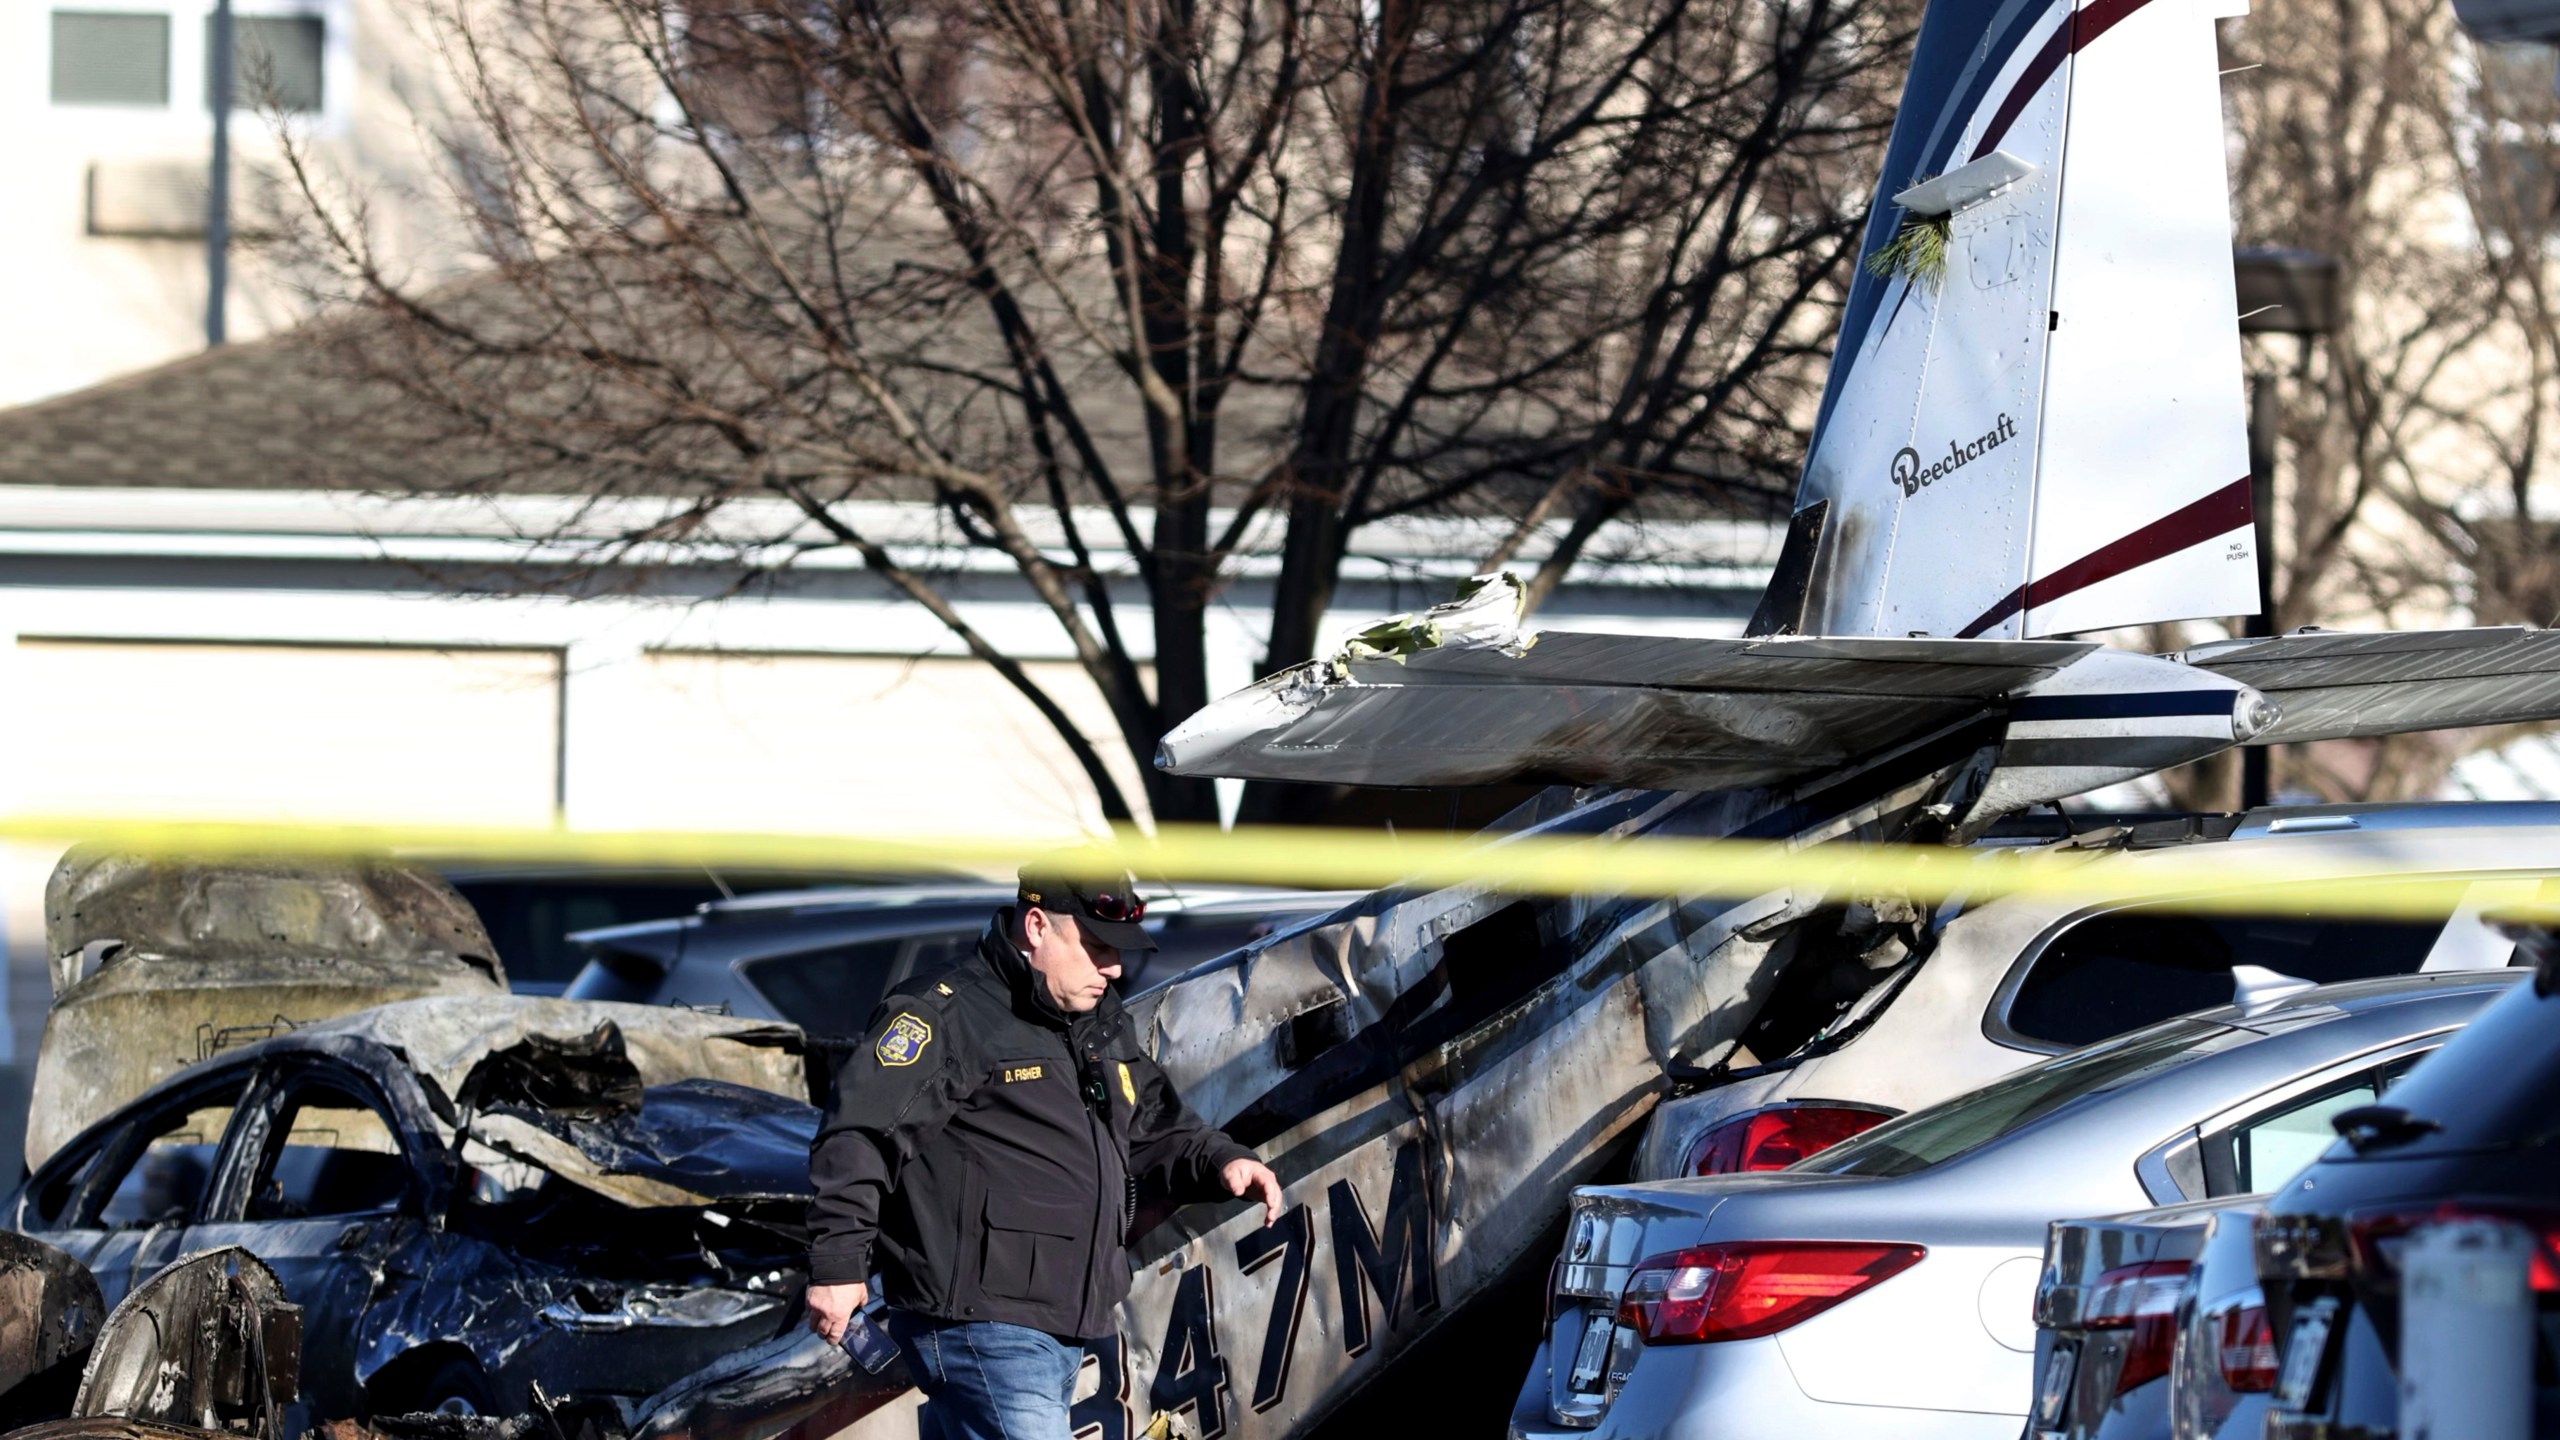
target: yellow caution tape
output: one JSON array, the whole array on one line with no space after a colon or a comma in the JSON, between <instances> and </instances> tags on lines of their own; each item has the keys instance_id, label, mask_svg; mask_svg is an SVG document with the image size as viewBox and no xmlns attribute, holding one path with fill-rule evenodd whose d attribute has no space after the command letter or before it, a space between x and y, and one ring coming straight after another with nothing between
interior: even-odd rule
<instances>
[{"instance_id":1,"label":"yellow caution tape","mask_svg":"<svg viewBox=\"0 0 2560 1440\"><path fill-rule=\"evenodd\" d=\"M2277 846L2217 843L2184 853L2210 856L2210 870L2110 863L2103 851L1783 843L1721 839L1418 835L1366 830L1167 825L1151 836L1126 831L1077 850L1077 861L1162 882L1266 884L1324 889L1431 888L1466 885L1513 893L1748 897L1789 888L1849 898L1899 896L1930 904L1961 894L1973 902L2014 894L2096 903L2144 900L2199 912L2321 915L2383 919L2442 919L2456 898L2446 892L2462 875L2438 875L2435 883L2398 883L2364 866L2322 866ZM839 836L401 824L296 824L28 815L0 820L0 840L39 844L90 842L147 853L184 856L335 855L388 851L497 864L733 870L909 872L958 869L997 874L1056 853L1057 842L1012 836Z\"/></svg>"}]
</instances>

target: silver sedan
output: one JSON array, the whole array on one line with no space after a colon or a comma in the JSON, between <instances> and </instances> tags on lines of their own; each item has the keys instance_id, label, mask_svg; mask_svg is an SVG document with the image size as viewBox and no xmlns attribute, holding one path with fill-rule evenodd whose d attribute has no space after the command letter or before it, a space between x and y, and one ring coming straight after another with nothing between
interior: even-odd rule
<instances>
[{"instance_id":1,"label":"silver sedan","mask_svg":"<svg viewBox=\"0 0 2560 1440\"><path fill-rule=\"evenodd\" d=\"M2035 1389L2033 1303L2047 1226L2057 1219L2269 1189L2326 1147L2329 1115L2363 1102L2508 987L2514 973L2405 977L2327 986L2165 1022L2061 1057L1873 1129L1787 1171L1578 1190L1557 1269L1547 1339L1513 1409L1514 1440L1591 1436L1734 1440L1879 1436L2017 1440Z\"/></svg>"}]
</instances>

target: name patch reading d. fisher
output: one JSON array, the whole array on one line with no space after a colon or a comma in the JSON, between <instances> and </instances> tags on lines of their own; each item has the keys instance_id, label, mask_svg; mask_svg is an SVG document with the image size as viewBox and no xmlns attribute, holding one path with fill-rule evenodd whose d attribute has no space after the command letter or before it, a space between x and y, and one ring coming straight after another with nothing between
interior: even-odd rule
<instances>
[{"instance_id":1,"label":"name patch reading d. fisher","mask_svg":"<svg viewBox=\"0 0 2560 1440\"><path fill-rule=\"evenodd\" d=\"M895 1067L913 1064L921 1056L932 1037L931 1025L911 1013L900 1013L889 1023L875 1046L876 1057L882 1065Z\"/></svg>"},{"instance_id":2,"label":"name patch reading d. fisher","mask_svg":"<svg viewBox=\"0 0 2560 1440\"><path fill-rule=\"evenodd\" d=\"M1040 1080L1044 1074L1044 1067L1037 1063L1003 1067L1001 1071L1001 1082L1008 1084Z\"/></svg>"}]
</instances>

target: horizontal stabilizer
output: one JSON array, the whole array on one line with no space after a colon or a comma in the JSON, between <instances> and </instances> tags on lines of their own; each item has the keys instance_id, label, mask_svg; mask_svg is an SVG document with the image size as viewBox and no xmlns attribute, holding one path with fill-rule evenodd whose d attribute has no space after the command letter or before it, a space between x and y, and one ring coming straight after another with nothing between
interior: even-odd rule
<instances>
[{"instance_id":1,"label":"horizontal stabilizer","mask_svg":"<svg viewBox=\"0 0 2560 1440\"><path fill-rule=\"evenodd\" d=\"M1901 639L1700 639L1547 632L1521 643L1442 645L1398 657L1357 655L1296 667L1207 706L1166 737L1156 763L1172 774L1404 787L1515 783L1618 784L1679 791L1769 786L1830 771L2034 684L2097 648L2080 642Z\"/></svg>"},{"instance_id":2,"label":"horizontal stabilizer","mask_svg":"<svg viewBox=\"0 0 2560 1440\"><path fill-rule=\"evenodd\" d=\"M2281 717L2249 738L2258 745L2395 734L2414 731L2560 719L2560 632L2520 626L2395 633L2306 632L2268 639L2232 641L2190 650L2178 659L2260 690L2276 702Z\"/></svg>"}]
</instances>

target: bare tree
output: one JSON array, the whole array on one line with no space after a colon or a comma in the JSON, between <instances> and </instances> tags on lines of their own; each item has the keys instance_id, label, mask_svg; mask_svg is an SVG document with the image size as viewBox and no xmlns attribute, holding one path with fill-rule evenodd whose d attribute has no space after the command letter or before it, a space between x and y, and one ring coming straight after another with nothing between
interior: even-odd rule
<instances>
[{"instance_id":1,"label":"bare tree","mask_svg":"<svg viewBox=\"0 0 2560 1440\"><path fill-rule=\"evenodd\" d=\"M2311 248L2337 259L2345 320L2338 332L2301 349L2291 337L2251 337L2250 369L2279 377L2280 437L2272 614L2279 632L2303 624L2552 623L2560 610L2560 573L2549 525L2532 517L2533 488L2547 462L2560 368L2550 285L2554 112L2551 51L2522 55L2467 42L2446 7L2423 0L2323 0L2307 5L2264 5L2226 32L2226 108L2235 141L2234 211L2243 242ZM2275 784L2343 801L2432 795L2456 759L2512 732L2480 729L2285 748ZM2173 797L2188 804L2228 804L2234 770L2226 763L2170 776Z\"/></svg>"},{"instance_id":2,"label":"bare tree","mask_svg":"<svg viewBox=\"0 0 2560 1440\"><path fill-rule=\"evenodd\" d=\"M1567 522L1534 581L1547 594L1604 524L1648 496L1751 514L1783 513L1917 7L1896 0L692 0L436 0L429 28L459 102L425 126L446 152L485 273L463 286L421 287L382 262L357 196L294 152L303 201L293 244L307 275L359 321L312 332L398 397L397 439L427 489L567 492L599 501L580 520L597 558L719 549L762 565L837 546L936 617L1058 728L1114 819L1133 813L1096 747L1020 664L967 622L939 566L879 532L873 499L939 507L952 544L998 553L1052 615L1139 762L1157 818L1213 817L1210 791L1147 766L1158 737L1209 699L1205 614L1247 550L1280 553L1263 673L1310 657L1350 539L1363 525L1450 508L1523 519L1491 559L1511 564L1546 518ZM1098 549L1126 553L1153 633L1137 638ZM1290 801L1260 793L1248 813L1285 818Z\"/></svg>"}]
</instances>

